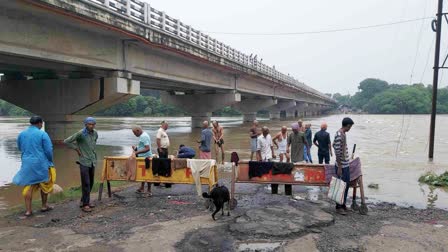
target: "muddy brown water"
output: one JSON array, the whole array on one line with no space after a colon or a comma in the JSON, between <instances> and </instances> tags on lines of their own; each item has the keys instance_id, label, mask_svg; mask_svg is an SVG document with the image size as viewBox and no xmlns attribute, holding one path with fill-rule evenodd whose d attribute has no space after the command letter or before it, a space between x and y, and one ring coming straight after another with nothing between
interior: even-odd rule
<instances>
[{"instance_id":1,"label":"muddy brown water","mask_svg":"<svg viewBox=\"0 0 448 252\"><path fill-rule=\"evenodd\" d=\"M448 193L445 189L433 188L419 183L417 178L426 172L431 171L441 173L447 170L448 164L446 157L448 150L448 133L443 127L448 124L448 116L442 115L438 117L436 134L435 157L434 162L429 162L427 158L430 115L352 115L355 124L348 136L350 149L353 144L357 144L356 154L361 158L363 166L364 180L366 184L372 183L379 184L379 189L366 188L366 194L370 201L383 201L395 203L404 206L412 206L420 208L433 207L448 209ZM190 119L186 117L174 118L99 118L97 128L99 132L98 151L99 160L98 167L102 167L101 157L115 155L127 155L131 153L131 146L135 144L137 139L130 130L131 126L137 124L142 126L150 135L154 148L155 144L155 135L161 120L167 120L170 124L168 131L171 142L170 152L173 153L179 144L185 144L197 148L196 140L200 137L200 129L190 129ZM27 118L12 118L0 117L0 210L22 203L22 199L20 195L21 188L10 184L13 177L20 166L20 154L16 146L16 138L19 132L27 127ZM246 159L250 157L248 132L249 124L242 124L242 117L223 117L218 119L225 128L225 147L228 161L231 152L235 151L239 153L240 158ZM79 169L75 162L76 154L62 145L56 145L54 153L57 172L57 183L64 188L79 185ZM313 133L317 131L321 122L327 121L332 138L338 128L344 115L333 115L302 119L312 124ZM262 125L268 126L273 134L277 132L282 125L289 125L296 120L272 121L260 119ZM315 146L312 150L313 159L317 160L317 151ZM96 177L100 175L100 169L96 169Z\"/></svg>"}]
</instances>

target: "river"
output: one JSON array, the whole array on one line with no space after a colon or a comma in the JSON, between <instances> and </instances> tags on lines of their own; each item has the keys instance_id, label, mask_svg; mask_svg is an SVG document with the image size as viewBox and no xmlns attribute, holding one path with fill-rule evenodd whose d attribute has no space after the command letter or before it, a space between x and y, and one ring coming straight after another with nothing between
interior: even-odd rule
<instances>
[{"instance_id":1,"label":"river","mask_svg":"<svg viewBox=\"0 0 448 252\"><path fill-rule=\"evenodd\" d=\"M357 144L356 154L362 160L366 194L370 202L382 201L391 202L403 206L413 206L418 208L433 207L448 209L448 193L445 189L433 188L419 183L418 178L426 172L431 171L441 173L447 170L448 164L446 157L448 150L448 132L443 129L443 125L448 125L448 116L442 115L438 116L437 123L435 151L435 158L433 162L429 162L427 158L430 115L351 115L356 124L348 134L349 147ZM172 142L171 153L181 144L189 145L196 147L195 141L199 138L200 129L190 129L190 119L186 117L174 118L98 118L97 128L99 132L98 147L99 167L101 167L101 156L126 155L131 153L131 146L135 144L137 139L132 133L130 129L132 125L141 125L150 135L155 147L155 135L161 121L166 119L169 123L168 133ZM27 118L14 118L0 117L0 203L0 210L22 203L21 188L9 184L20 165L20 153L17 149L15 141L18 133L27 127ZM248 131L250 124L241 124L243 118L237 117L222 117L213 119L219 120L224 127L226 155L227 162L230 157L230 153L234 151L238 152L241 158L246 159L250 157ZM56 145L54 153L57 172L57 184L64 188L79 185L79 168L75 163L76 153L61 145ZM340 126L343 115L332 115L320 117L308 118L303 120L312 124L313 135L318 129L321 122L326 121L329 126L328 130L333 138L334 133ZM271 134L275 134L282 125L290 125L294 120L278 121L272 121L260 119L260 124L268 126L271 130ZM378 189L366 188L369 183L380 184ZM315 146L312 150L313 159L317 161L317 151ZM96 176L99 177L100 169L96 169Z\"/></svg>"}]
</instances>

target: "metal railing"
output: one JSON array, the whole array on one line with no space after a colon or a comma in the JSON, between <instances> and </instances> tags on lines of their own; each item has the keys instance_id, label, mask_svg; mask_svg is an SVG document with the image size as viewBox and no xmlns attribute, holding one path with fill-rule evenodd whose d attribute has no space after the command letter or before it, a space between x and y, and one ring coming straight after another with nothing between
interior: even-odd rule
<instances>
[{"instance_id":1,"label":"metal railing","mask_svg":"<svg viewBox=\"0 0 448 252\"><path fill-rule=\"evenodd\" d=\"M293 86L326 100L332 100L331 98L308 86L289 75L284 74L269 66L263 63L256 58L243 53L197 30L166 14L151 7L148 3L138 0L83 0L89 2L99 4L118 13L134 20L150 26L155 30L162 31L174 37L191 43L207 51L254 70L285 83Z\"/></svg>"}]
</instances>

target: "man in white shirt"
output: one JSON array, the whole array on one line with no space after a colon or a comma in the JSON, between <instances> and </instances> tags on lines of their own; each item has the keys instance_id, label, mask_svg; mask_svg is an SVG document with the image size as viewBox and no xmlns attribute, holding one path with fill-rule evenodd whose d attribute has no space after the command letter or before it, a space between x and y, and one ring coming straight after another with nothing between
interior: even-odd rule
<instances>
[{"instance_id":1,"label":"man in white shirt","mask_svg":"<svg viewBox=\"0 0 448 252\"><path fill-rule=\"evenodd\" d=\"M262 135L260 135L257 139L257 160L260 161L271 161L275 156L273 146L272 138L270 134L269 135L269 131L268 127L264 126L262 129Z\"/></svg>"},{"instance_id":2,"label":"man in white shirt","mask_svg":"<svg viewBox=\"0 0 448 252\"><path fill-rule=\"evenodd\" d=\"M161 126L157 132L156 139L157 137L157 145L158 149L157 149L159 157L160 158L168 158L168 149L170 145L169 137L168 136L166 132L166 131L168 128L168 124L166 121L162 121L162 122Z\"/></svg>"},{"instance_id":3,"label":"man in white shirt","mask_svg":"<svg viewBox=\"0 0 448 252\"><path fill-rule=\"evenodd\" d=\"M157 132L156 138L157 145L157 149L159 158L168 158L168 149L170 145L169 137L168 136L166 132L168 128L168 124L166 121L162 121L161 126ZM171 184L166 183L165 186L167 188L171 188ZM159 186L161 184L157 183L154 183L155 186Z\"/></svg>"}]
</instances>

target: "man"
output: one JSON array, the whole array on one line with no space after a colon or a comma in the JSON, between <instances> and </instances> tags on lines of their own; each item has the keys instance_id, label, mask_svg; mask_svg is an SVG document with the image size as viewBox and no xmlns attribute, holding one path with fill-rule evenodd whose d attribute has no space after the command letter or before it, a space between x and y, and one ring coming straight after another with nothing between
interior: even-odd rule
<instances>
[{"instance_id":1,"label":"man","mask_svg":"<svg viewBox=\"0 0 448 252\"><path fill-rule=\"evenodd\" d=\"M301 120L299 120L298 123L299 131L301 132L305 132L305 129L303 125L303 121Z\"/></svg>"},{"instance_id":2,"label":"man","mask_svg":"<svg viewBox=\"0 0 448 252\"><path fill-rule=\"evenodd\" d=\"M158 131L156 136L157 140L157 145L158 149L157 149L159 157L160 158L168 158L168 149L170 145L170 141L166 131L168 128L168 124L166 121L162 121L161 126Z\"/></svg>"},{"instance_id":3,"label":"man","mask_svg":"<svg viewBox=\"0 0 448 252\"><path fill-rule=\"evenodd\" d=\"M287 128L286 126L282 126L281 131L272 139L278 150L278 153L280 158L280 162L283 162L284 158L288 164L290 161L290 157L286 150L287 150L287 141L288 135ZM278 143L277 141L278 139Z\"/></svg>"},{"instance_id":4,"label":"man","mask_svg":"<svg viewBox=\"0 0 448 252\"><path fill-rule=\"evenodd\" d=\"M73 149L77 152L79 159L77 162L80 166L81 182L82 194L81 203L81 207L84 212L91 212L94 205L90 203L90 194L94 184L94 178L95 168L97 161L96 149L96 145L98 137L97 131L95 130L96 124L96 120L92 117L87 117L84 121L85 127L81 130L64 140L64 142L69 148Z\"/></svg>"},{"instance_id":5,"label":"man","mask_svg":"<svg viewBox=\"0 0 448 252\"><path fill-rule=\"evenodd\" d=\"M159 158L168 158L168 149L170 145L170 141L168 136L166 132L168 128L168 124L166 121L162 121L161 126L157 132L156 138L157 145L157 149ZM165 183L165 187L167 188L171 188L171 184ZM155 186L159 186L161 184L159 183L155 183Z\"/></svg>"},{"instance_id":6,"label":"man","mask_svg":"<svg viewBox=\"0 0 448 252\"><path fill-rule=\"evenodd\" d=\"M199 150L199 158L202 159L210 159L212 158L211 153L211 143L213 135L212 131L210 130L208 121L204 121L201 133L201 140L197 142L200 143Z\"/></svg>"},{"instance_id":7,"label":"man","mask_svg":"<svg viewBox=\"0 0 448 252\"><path fill-rule=\"evenodd\" d=\"M151 142L150 136L145 132L143 130L141 127L136 125L132 127L132 131L135 136L139 138L139 140L137 146L132 146L132 150L134 151L134 155L137 157L143 157L147 158L152 157ZM140 193L144 193L144 190L145 182L142 182L140 188L135 192ZM150 197L151 195L151 183L147 182L147 193Z\"/></svg>"},{"instance_id":8,"label":"man","mask_svg":"<svg viewBox=\"0 0 448 252\"><path fill-rule=\"evenodd\" d=\"M347 143L346 133L350 131L351 127L355 124L351 118L345 117L342 122L342 128L337 131L334 138L333 147L335 151L336 160L335 167L337 176L347 183L344 196L344 200L342 205L336 204L336 212L342 215L347 215L346 201L349 187L348 185L350 181L349 158Z\"/></svg>"},{"instance_id":9,"label":"man","mask_svg":"<svg viewBox=\"0 0 448 252\"><path fill-rule=\"evenodd\" d=\"M184 146L186 145L181 144L179 147L178 153L177 157L180 158L187 158L191 159L195 157L196 153L194 149L190 147Z\"/></svg>"},{"instance_id":10,"label":"man","mask_svg":"<svg viewBox=\"0 0 448 252\"><path fill-rule=\"evenodd\" d=\"M305 151L305 158L306 162L313 163L312 160L311 152L312 142L312 137L311 124L306 124L305 127L305 137L307 141L307 143Z\"/></svg>"},{"instance_id":11,"label":"man","mask_svg":"<svg viewBox=\"0 0 448 252\"><path fill-rule=\"evenodd\" d=\"M304 158L304 146L308 144L307 143L305 136L303 132L299 131L299 125L298 123L294 123L293 125L292 123L292 129L293 133L288 135L287 148L287 153L290 153L291 160L293 163L302 162L303 162Z\"/></svg>"},{"instance_id":12,"label":"man","mask_svg":"<svg viewBox=\"0 0 448 252\"><path fill-rule=\"evenodd\" d=\"M269 133L269 128L265 126L262 129L262 135L260 135L257 139L257 160L260 161L265 161L269 162L273 160L272 159L276 157L274 153L272 138L270 134Z\"/></svg>"},{"instance_id":13,"label":"man","mask_svg":"<svg viewBox=\"0 0 448 252\"><path fill-rule=\"evenodd\" d=\"M251 140L250 145L251 143L251 157L250 159L252 162L254 154L257 152L257 139L260 134L260 132L258 126L258 121L254 119L253 124L249 131L250 136Z\"/></svg>"},{"instance_id":14,"label":"man","mask_svg":"<svg viewBox=\"0 0 448 252\"><path fill-rule=\"evenodd\" d=\"M221 151L222 159L222 164L224 164L225 156L224 148L223 143L224 145L223 135L224 135L223 131L223 127L219 125L220 124L216 121L213 121L212 125L213 125L212 133L213 133L214 144L215 148L216 158L217 164L218 162L219 149Z\"/></svg>"},{"instance_id":15,"label":"man","mask_svg":"<svg viewBox=\"0 0 448 252\"><path fill-rule=\"evenodd\" d=\"M324 164L329 164L330 160L330 155L333 156L331 145L330 135L327 131L326 133L327 128L327 124L325 122L321 124L321 130L317 132L316 133L313 140L314 145L316 145L318 149L318 156L319 164L323 164L324 161L326 163Z\"/></svg>"},{"instance_id":16,"label":"man","mask_svg":"<svg viewBox=\"0 0 448 252\"><path fill-rule=\"evenodd\" d=\"M25 186L22 193L25 199L25 206L26 208L25 217L30 217L32 214L32 198L33 192L41 188L41 196L42 204L41 211L44 212L54 209L47 205L48 194L52 191L55 177L55 173L50 172L50 168L54 169L53 166L53 147L50 139L47 133L41 130L43 123L42 117L34 116L29 119L30 124L29 128L19 134L17 141L18 148L22 153L22 164L20 169L13 179L13 183L20 186Z\"/></svg>"}]
</instances>

